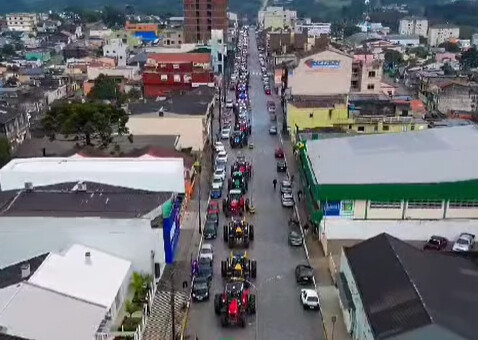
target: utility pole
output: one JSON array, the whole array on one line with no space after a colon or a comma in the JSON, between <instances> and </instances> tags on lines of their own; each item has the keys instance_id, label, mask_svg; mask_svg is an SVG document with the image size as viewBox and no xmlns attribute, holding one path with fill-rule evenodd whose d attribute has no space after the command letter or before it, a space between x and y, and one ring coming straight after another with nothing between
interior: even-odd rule
<instances>
[{"instance_id":1,"label":"utility pole","mask_svg":"<svg viewBox=\"0 0 479 340\"><path fill-rule=\"evenodd\" d=\"M172 340L176 340L176 335L175 316L175 299L174 280L174 269L171 275L171 277L170 284L171 282L171 296L170 294L171 299L170 303L171 307L171 322L172 336Z\"/></svg>"},{"instance_id":2,"label":"utility pole","mask_svg":"<svg viewBox=\"0 0 479 340\"><path fill-rule=\"evenodd\" d=\"M194 164L194 166L196 174L196 179L198 182L198 231L200 235L202 233L201 224L201 165L199 161L197 160Z\"/></svg>"}]
</instances>

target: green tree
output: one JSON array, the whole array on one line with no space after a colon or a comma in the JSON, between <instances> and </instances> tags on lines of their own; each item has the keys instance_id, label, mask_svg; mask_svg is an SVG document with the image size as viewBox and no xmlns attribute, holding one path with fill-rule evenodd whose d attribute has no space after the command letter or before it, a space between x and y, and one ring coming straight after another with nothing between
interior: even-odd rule
<instances>
[{"instance_id":1,"label":"green tree","mask_svg":"<svg viewBox=\"0 0 479 340\"><path fill-rule=\"evenodd\" d=\"M362 30L358 27L354 25L347 25L349 26L345 26L343 32L343 37L346 38L354 34L362 32L360 31Z\"/></svg>"},{"instance_id":2,"label":"green tree","mask_svg":"<svg viewBox=\"0 0 479 340\"><path fill-rule=\"evenodd\" d=\"M129 99L133 100L137 100L141 98L142 96L142 91L136 88L132 88L128 93L127 95Z\"/></svg>"},{"instance_id":3,"label":"green tree","mask_svg":"<svg viewBox=\"0 0 479 340\"><path fill-rule=\"evenodd\" d=\"M415 47L410 49L409 52L415 54L416 57L422 59L426 58L428 55L428 51L426 48L422 47L418 46L420 47Z\"/></svg>"},{"instance_id":4,"label":"green tree","mask_svg":"<svg viewBox=\"0 0 479 340\"><path fill-rule=\"evenodd\" d=\"M15 54L16 53L15 46L12 44L6 44L2 47L1 52L2 54L6 56L10 56Z\"/></svg>"},{"instance_id":5,"label":"green tree","mask_svg":"<svg viewBox=\"0 0 479 340\"><path fill-rule=\"evenodd\" d=\"M449 42L445 42L443 43L442 43L437 47L446 48L444 49L448 52L457 53L461 51L460 47L459 46L457 43Z\"/></svg>"},{"instance_id":6,"label":"green tree","mask_svg":"<svg viewBox=\"0 0 479 340\"><path fill-rule=\"evenodd\" d=\"M69 103L63 102L52 106L43 119L42 124L45 132L51 140L54 140L57 134L62 134L68 137L73 136L82 141L87 145L93 145L93 140L97 141L103 146L108 146L112 141L113 134L124 135L129 133L126 123L128 122L128 116L125 111L114 106L98 103Z\"/></svg>"},{"instance_id":7,"label":"green tree","mask_svg":"<svg viewBox=\"0 0 479 340\"><path fill-rule=\"evenodd\" d=\"M466 70L472 69L478 67L478 52L477 47L472 47L462 53L460 61L462 68Z\"/></svg>"},{"instance_id":8,"label":"green tree","mask_svg":"<svg viewBox=\"0 0 479 340\"><path fill-rule=\"evenodd\" d=\"M105 6L102 12L102 19L105 24L109 27L111 27L124 26L126 18L123 12L111 6Z\"/></svg>"},{"instance_id":9,"label":"green tree","mask_svg":"<svg viewBox=\"0 0 479 340\"><path fill-rule=\"evenodd\" d=\"M120 90L119 86L113 78L101 74L95 79L94 86L88 96L93 99L104 100L108 100L115 101L121 99Z\"/></svg>"},{"instance_id":10,"label":"green tree","mask_svg":"<svg viewBox=\"0 0 479 340\"><path fill-rule=\"evenodd\" d=\"M395 50L386 49L384 57L385 59L385 63L391 65L389 66L394 66L399 65L403 63L403 58L401 53Z\"/></svg>"},{"instance_id":11,"label":"green tree","mask_svg":"<svg viewBox=\"0 0 479 340\"><path fill-rule=\"evenodd\" d=\"M9 140L5 137L0 137L0 167L2 167L6 164L11 160L11 146Z\"/></svg>"},{"instance_id":12,"label":"green tree","mask_svg":"<svg viewBox=\"0 0 479 340\"><path fill-rule=\"evenodd\" d=\"M456 73L456 72L449 63L445 63L442 68L444 72L445 75L455 75Z\"/></svg>"},{"instance_id":13,"label":"green tree","mask_svg":"<svg viewBox=\"0 0 479 340\"><path fill-rule=\"evenodd\" d=\"M130 300L127 300L125 304L125 311L128 315L129 318L131 318L134 313L139 310L139 309L138 305L134 303Z\"/></svg>"}]
</instances>

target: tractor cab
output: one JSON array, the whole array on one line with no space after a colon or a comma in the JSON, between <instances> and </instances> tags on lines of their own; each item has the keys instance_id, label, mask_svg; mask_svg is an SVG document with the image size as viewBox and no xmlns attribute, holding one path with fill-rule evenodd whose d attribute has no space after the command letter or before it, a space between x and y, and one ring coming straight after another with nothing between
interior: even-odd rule
<instances>
[{"instance_id":1,"label":"tractor cab","mask_svg":"<svg viewBox=\"0 0 479 340\"><path fill-rule=\"evenodd\" d=\"M247 145L247 135L240 130L236 130L236 128L231 135L230 138L230 144L232 148L236 148L237 147L241 148Z\"/></svg>"},{"instance_id":2,"label":"tractor cab","mask_svg":"<svg viewBox=\"0 0 479 340\"><path fill-rule=\"evenodd\" d=\"M243 177L243 172L239 171L234 171L231 177L228 181L228 186L229 190L234 189L240 190L243 194L247 192L248 186L247 188L247 183L244 176Z\"/></svg>"},{"instance_id":3,"label":"tractor cab","mask_svg":"<svg viewBox=\"0 0 479 340\"><path fill-rule=\"evenodd\" d=\"M247 203L243 196L243 192L238 189L231 189L228 194L227 198L223 199L223 210L226 216L235 215L242 215L245 210Z\"/></svg>"}]
</instances>

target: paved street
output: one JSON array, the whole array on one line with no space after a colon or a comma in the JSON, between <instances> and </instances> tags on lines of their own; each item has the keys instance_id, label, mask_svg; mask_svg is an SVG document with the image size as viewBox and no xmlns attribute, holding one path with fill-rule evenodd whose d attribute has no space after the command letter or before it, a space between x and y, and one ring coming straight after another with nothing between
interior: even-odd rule
<instances>
[{"instance_id":1,"label":"paved street","mask_svg":"<svg viewBox=\"0 0 479 340\"><path fill-rule=\"evenodd\" d=\"M256 215L247 215L247 220L255 226L255 239L249 249L250 257L258 261L258 275L254 283L257 288L257 316L249 316L247 328L222 328L213 308L213 298L209 302L193 304L190 310L187 335L197 336L201 340L233 339L238 340L263 339L325 339L320 313L303 309L299 300L299 288L295 282L294 269L297 264L307 262L303 248L290 248L287 243L289 228L287 222L293 210L281 207L279 193L273 191L272 180L277 176L274 149L280 144L278 136L271 136L267 133L271 123L266 108L266 102L272 98L264 94L262 84L254 32L252 29L250 36L249 72L251 72L249 93L252 105L252 140L256 147L252 150L242 149L243 154L253 163L253 174L247 195L252 198L256 209ZM228 256L230 251L222 240L222 226L227 222L223 215L220 221L219 238L213 242L215 250L214 276L211 295L221 292L224 284L220 274L220 261ZM229 153L229 162L235 161L237 151ZM229 92L229 97L233 97L233 92Z\"/></svg>"}]
</instances>

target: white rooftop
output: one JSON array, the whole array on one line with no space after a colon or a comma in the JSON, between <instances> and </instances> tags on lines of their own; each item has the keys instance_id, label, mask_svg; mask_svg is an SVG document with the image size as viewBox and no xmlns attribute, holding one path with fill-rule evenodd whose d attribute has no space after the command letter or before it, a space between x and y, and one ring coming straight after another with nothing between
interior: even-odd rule
<instances>
[{"instance_id":1,"label":"white rooftop","mask_svg":"<svg viewBox=\"0 0 479 340\"><path fill-rule=\"evenodd\" d=\"M23 337L28 339L43 340L77 340L94 339L95 333L100 325L107 311L106 308L79 300L26 283L15 285L16 293L0 311L0 325L6 328L6 333L12 335Z\"/></svg>"},{"instance_id":2,"label":"white rooftop","mask_svg":"<svg viewBox=\"0 0 479 340\"><path fill-rule=\"evenodd\" d=\"M476 126L460 126L458 127L436 128L421 131L357 136L308 141L307 148L310 161L318 184L368 184L391 183L436 183L469 180L478 178L478 132Z\"/></svg>"},{"instance_id":3,"label":"white rooftop","mask_svg":"<svg viewBox=\"0 0 479 340\"><path fill-rule=\"evenodd\" d=\"M111 307L120 288L127 277L131 266L131 262L102 252L85 246L76 244L71 247L64 255L50 254L29 280L29 283L69 296L102 306L108 309ZM90 251L90 264L86 258L85 253Z\"/></svg>"},{"instance_id":4,"label":"white rooftop","mask_svg":"<svg viewBox=\"0 0 479 340\"><path fill-rule=\"evenodd\" d=\"M136 189L161 192L185 193L183 158L156 158L152 159L144 158L45 158L41 158L13 159L0 170L0 182L2 190L23 189L26 182L30 182L35 186L50 185L65 182L87 181Z\"/></svg>"}]
</instances>

